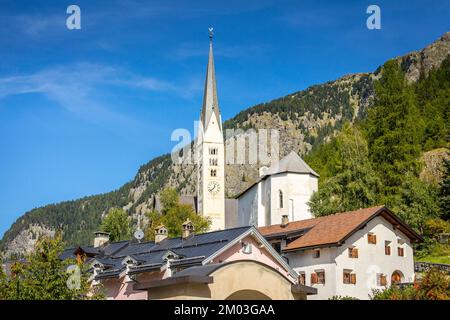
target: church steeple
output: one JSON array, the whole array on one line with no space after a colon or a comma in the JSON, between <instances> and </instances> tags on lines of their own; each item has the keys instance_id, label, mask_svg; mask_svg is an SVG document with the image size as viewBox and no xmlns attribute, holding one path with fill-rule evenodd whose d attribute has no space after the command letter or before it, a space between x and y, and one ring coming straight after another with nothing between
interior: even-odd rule
<instances>
[{"instance_id":1,"label":"church steeple","mask_svg":"<svg viewBox=\"0 0 450 320\"><path fill-rule=\"evenodd\" d=\"M205 131L206 131L209 122L212 114L215 114L220 127L221 129L221 121L217 93L215 74L214 61L212 41L213 35L213 28L209 28L210 36L210 41L209 56L207 68L205 84L203 102L201 114L201 122Z\"/></svg>"},{"instance_id":2,"label":"church steeple","mask_svg":"<svg viewBox=\"0 0 450 320\"><path fill-rule=\"evenodd\" d=\"M203 103L200 120L196 150L198 164L197 169L197 195L198 213L211 219L211 230L223 230L225 226L225 162L224 139L222 131L222 126L217 95L214 65L214 61L212 43L212 28L209 28L210 36L210 41L209 56L205 84Z\"/></svg>"}]
</instances>

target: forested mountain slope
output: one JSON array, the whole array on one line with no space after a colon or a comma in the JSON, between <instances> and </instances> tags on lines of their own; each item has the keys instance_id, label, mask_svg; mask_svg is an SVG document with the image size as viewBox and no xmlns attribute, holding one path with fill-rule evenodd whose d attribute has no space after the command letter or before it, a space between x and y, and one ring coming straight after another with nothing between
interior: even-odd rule
<instances>
[{"instance_id":1,"label":"forested mountain slope","mask_svg":"<svg viewBox=\"0 0 450 320\"><path fill-rule=\"evenodd\" d=\"M322 84L246 109L224 123L224 128L258 129L263 128L279 129L280 135L280 157L293 150L303 155L307 154L312 150L317 150L338 133L346 122L351 123L362 121L367 117L368 110L374 105L374 83L379 79L382 67L372 73L352 74L339 79ZM163 188L169 186L175 187L183 194L195 194L196 171L193 165L174 165L169 155L163 155L152 160L140 168L134 179L116 191L34 209L26 213L15 222L5 234L0 244L1 248L7 255L24 252L30 249L39 234L51 233L58 229L64 230L63 237L68 245L86 244L92 241L93 233L98 227L105 212L112 207L124 207L131 216L148 211L150 198ZM408 54L402 57L395 58L404 73L408 83L413 84L423 80L434 68L439 68L450 53L450 33L446 33L438 40L422 50ZM226 196L232 197L252 183L258 176L258 165L231 165L226 167ZM442 147L442 141L435 145L431 141L424 151L429 151L436 147ZM432 180L433 171L429 170L425 175ZM442 137L443 144L448 137Z\"/></svg>"}]
</instances>

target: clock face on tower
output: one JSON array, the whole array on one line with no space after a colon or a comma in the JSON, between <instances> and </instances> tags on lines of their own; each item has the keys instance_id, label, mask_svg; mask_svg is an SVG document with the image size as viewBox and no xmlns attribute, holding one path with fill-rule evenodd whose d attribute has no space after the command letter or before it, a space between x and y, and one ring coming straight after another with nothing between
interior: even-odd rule
<instances>
[{"instance_id":1,"label":"clock face on tower","mask_svg":"<svg viewBox=\"0 0 450 320\"><path fill-rule=\"evenodd\" d=\"M219 182L215 181L210 181L207 186L207 189L210 194L215 195L220 191L220 186Z\"/></svg>"}]
</instances>

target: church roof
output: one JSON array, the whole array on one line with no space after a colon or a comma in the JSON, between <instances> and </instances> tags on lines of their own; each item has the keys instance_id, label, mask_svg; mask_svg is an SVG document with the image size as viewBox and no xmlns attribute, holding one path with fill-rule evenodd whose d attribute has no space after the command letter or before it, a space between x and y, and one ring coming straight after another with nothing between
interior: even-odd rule
<instances>
[{"instance_id":1,"label":"church roof","mask_svg":"<svg viewBox=\"0 0 450 320\"><path fill-rule=\"evenodd\" d=\"M271 165L262 176L259 177L256 181L241 192L235 197L238 198L244 194L252 188L261 181L272 175L289 172L289 173L310 174L319 177L319 176L296 152L292 151L279 161Z\"/></svg>"},{"instance_id":2,"label":"church roof","mask_svg":"<svg viewBox=\"0 0 450 320\"><path fill-rule=\"evenodd\" d=\"M265 227L260 227L259 230L264 237L272 239L286 237L294 240L290 242L283 250L284 251L311 249L312 248L326 246L337 246L342 244L345 240L362 227L369 221L375 217L380 215L395 226L414 242L423 240L417 233L404 223L387 208L384 206L376 206L347 212L339 213L327 216L304 220L291 222L284 226L279 224Z\"/></svg>"},{"instance_id":3,"label":"church roof","mask_svg":"<svg viewBox=\"0 0 450 320\"><path fill-rule=\"evenodd\" d=\"M320 177L295 151L291 151L289 154L276 163L275 163L268 168L264 175L266 176L281 173L288 172L306 174L311 174L317 177Z\"/></svg>"},{"instance_id":4,"label":"church roof","mask_svg":"<svg viewBox=\"0 0 450 320\"><path fill-rule=\"evenodd\" d=\"M214 62L212 42L212 38L211 38L209 51L209 55L206 76L204 92L203 102L201 114L201 122L205 131L208 124L213 113L215 114L220 126L221 126L221 120L218 101L216 84Z\"/></svg>"}]
</instances>

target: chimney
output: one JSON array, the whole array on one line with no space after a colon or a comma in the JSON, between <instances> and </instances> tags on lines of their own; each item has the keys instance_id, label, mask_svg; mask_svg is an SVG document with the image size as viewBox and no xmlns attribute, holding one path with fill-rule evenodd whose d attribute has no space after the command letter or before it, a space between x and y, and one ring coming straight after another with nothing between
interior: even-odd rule
<instances>
[{"instance_id":1,"label":"chimney","mask_svg":"<svg viewBox=\"0 0 450 320\"><path fill-rule=\"evenodd\" d=\"M281 225L279 226L284 227L288 226L289 222L289 220L288 215L282 215Z\"/></svg>"},{"instance_id":2,"label":"chimney","mask_svg":"<svg viewBox=\"0 0 450 320\"><path fill-rule=\"evenodd\" d=\"M155 244L159 244L161 242L165 239L166 239L168 235L168 231L166 227L163 225L159 225L159 226L155 228Z\"/></svg>"},{"instance_id":3,"label":"chimney","mask_svg":"<svg viewBox=\"0 0 450 320\"><path fill-rule=\"evenodd\" d=\"M94 248L97 248L102 246L108 243L110 234L106 232L98 231L94 233L95 236L94 241Z\"/></svg>"},{"instance_id":4,"label":"chimney","mask_svg":"<svg viewBox=\"0 0 450 320\"><path fill-rule=\"evenodd\" d=\"M185 239L194 234L194 226L192 222L188 219L183 223L182 228L182 238Z\"/></svg>"}]
</instances>

